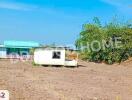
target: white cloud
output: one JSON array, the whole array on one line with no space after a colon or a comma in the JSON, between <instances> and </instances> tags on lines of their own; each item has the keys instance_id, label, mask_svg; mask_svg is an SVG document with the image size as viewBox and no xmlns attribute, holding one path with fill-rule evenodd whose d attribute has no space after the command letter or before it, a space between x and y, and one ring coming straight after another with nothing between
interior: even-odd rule
<instances>
[{"instance_id":1,"label":"white cloud","mask_svg":"<svg viewBox=\"0 0 132 100\"><path fill-rule=\"evenodd\" d=\"M20 3L10 3L4 2L0 2L0 8L5 9L18 10L25 11L29 11L39 8L37 6L24 4Z\"/></svg>"},{"instance_id":2,"label":"white cloud","mask_svg":"<svg viewBox=\"0 0 132 100\"><path fill-rule=\"evenodd\" d=\"M130 4L130 0L100 0L108 4L118 7L128 7L132 4Z\"/></svg>"},{"instance_id":3,"label":"white cloud","mask_svg":"<svg viewBox=\"0 0 132 100\"><path fill-rule=\"evenodd\" d=\"M100 0L108 4L115 6L120 6L123 5L119 2L118 1L118 0Z\"/></svg>"},{"instance_id":4,"label":"white cloud","mask_svg":"<svg viewBox=\"0 0 132 100\"><path fill-rule=\"evenodd\" d=\"M66 13L62 10L54 8L50 8L42 6L37 5L33 5L21 3L15 2L14 3L10 2L1 2L0 0L0 9L7 9L11 10L24 11L36 11L47 14L54 15L58 15L59 14L64 17L69 18L76 18L77 16L76 17Z\"/></svg>"},{"instance_id":5,"label":"white cloud","mask_svg":"<svg viewBox=\"0 0 132 100\"><path fill-rule=\"evenodd\" d=\"M131 13L131 9L130 4L131 6L130 1L131 0L101 0L101 1L113 6L117 8L120 12L127 13Z\"/></svg>"}]
</instances>

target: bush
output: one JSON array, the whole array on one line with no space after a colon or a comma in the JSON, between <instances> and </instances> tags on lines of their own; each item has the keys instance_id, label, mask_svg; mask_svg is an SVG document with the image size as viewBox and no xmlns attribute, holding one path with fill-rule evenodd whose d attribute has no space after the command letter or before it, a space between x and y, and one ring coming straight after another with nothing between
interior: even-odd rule
<instances>
[{"instance_id":1,"label":"bush","mask_svg":"<svg viewBox=\"0 0 132 100\"><path fill-rule=\"evenodd\" d=\"M123 23L116 21L108 23L107 24L103 26L97 17L95 18L93 23L88 23L83 25L83 29L79 37L76 41L76 46L79 51L80 49L80 54L82 59L97 62L105 62L109 64L117 63L117 62L119 63L126 60L130 57L132 57L132 24L125 22ZM117 46L117 42L120 42L121 47Z\"/></svg>"}]
</instances>

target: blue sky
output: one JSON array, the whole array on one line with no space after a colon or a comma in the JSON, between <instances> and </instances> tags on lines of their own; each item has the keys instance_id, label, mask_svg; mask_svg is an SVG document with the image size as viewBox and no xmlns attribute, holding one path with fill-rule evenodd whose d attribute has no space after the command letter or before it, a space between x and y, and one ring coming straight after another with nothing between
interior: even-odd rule
<instances>
[{"instance_id":1,"label":"blue sky","mask_svg":"<svg viewBox=\"0 0 132 100\"><path fill-rule=\"evenodd\" d=\"M95 16L99 17L104 22L109 20L114 16L116 15L122 18L127 19L131 19L132 17L132 1L130 0L0 0L0 31L1 37L0 35L0 40L1 44L4 40L18 40L31 41L35 41L46 44L50 44L54 43L59 44L73 44L76 39L78 37L80 30L81 32L82 25L90 20Z\"/></svg>"}]
</instances>

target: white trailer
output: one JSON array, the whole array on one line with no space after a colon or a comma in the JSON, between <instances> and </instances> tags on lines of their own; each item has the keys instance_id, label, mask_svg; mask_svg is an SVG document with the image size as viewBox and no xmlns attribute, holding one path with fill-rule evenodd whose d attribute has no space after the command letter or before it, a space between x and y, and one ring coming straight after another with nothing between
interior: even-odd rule
<instances>
[{"instance_id":1,"label":"white trailer","mask_svg":"<svg viewBox=\"0 0 132 100\"><path fill-rule=\"evenodd\" d=\"M77 66L77 59L71 59L73 60L69 59L66 59L66 55L67 57L66 52L67 51L66 48L62 47L43 47L41 48L36 48L34 52L34 62L35 64L44 65L53 65L68 66Z\"/></svg>"}]
</instances>

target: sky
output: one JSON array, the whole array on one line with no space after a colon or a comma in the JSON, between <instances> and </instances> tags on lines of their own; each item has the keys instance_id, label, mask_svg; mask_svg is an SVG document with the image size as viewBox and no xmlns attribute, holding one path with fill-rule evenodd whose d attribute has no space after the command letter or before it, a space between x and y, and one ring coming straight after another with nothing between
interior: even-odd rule
<instances>
[{"instance_id":1,"label":"sky","mask_svg":"<svg viewBox=\"0 0 132 100\"><path fill-rule=\"evenodd\" d=\"M112 19L112 17L116 15L120 17L121 18L131 20L132 16L132 1L130 0L0 0L0 43L1 43L5 40L11 40L30 41L34 41L45 44L51 44L55 43L56 44L69 45L74 44L75 41L78 37L84 23L86 23L93 19L93 17L99 17L104 23Z\"/></svg>"}]
</instances>

